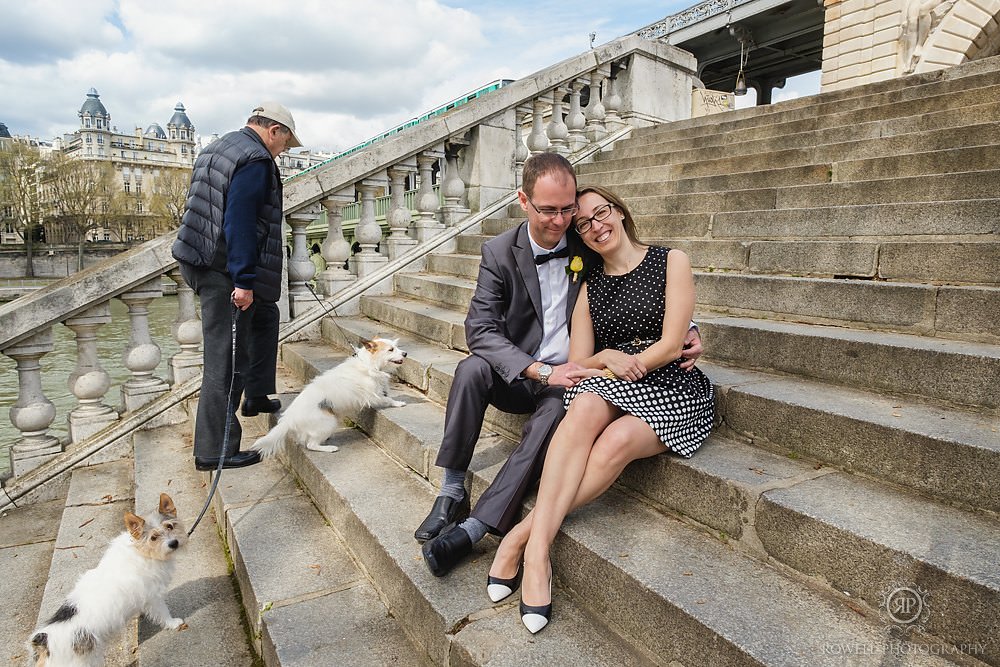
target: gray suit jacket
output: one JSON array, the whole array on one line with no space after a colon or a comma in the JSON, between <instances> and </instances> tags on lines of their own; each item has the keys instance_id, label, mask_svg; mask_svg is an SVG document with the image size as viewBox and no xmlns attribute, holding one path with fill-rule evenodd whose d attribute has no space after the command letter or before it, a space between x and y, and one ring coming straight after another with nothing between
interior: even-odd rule
<instances>
[{"instance_id":1,"label":"gray suit jacket","mask_svg":"<svg viewBox=\"0 0 1000 667\"><path fill-rule=\"evenodd\" d=\"M527 229L527 221L516 227L484 243L476 288L465 322L466 340L471 353L486 359L495 372L510 384L536 359L531 355L538 350L543 336L541 291ZM571 256L580 255L590 267L589 253L576 234L571 231L566 234ZM575 283L568 274L569 287L567 298L567 322L571 321L572 313L583 279L582 273Z\"/></svg>"}]
</instances>

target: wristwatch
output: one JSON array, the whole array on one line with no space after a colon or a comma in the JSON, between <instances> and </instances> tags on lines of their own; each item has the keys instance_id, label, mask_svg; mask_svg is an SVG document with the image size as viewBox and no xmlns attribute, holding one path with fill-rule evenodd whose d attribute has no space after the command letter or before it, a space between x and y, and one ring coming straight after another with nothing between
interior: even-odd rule
<instances>
[{"instance_id":1,"label":"wristwatch","mask_svg":"<svg viewBox=\"0 0 1000 667\"><path fill-rule=\"evenodd\" d=\"M542 365L538 367L537 372L540 382L544 385L548 385L549 379L553 371L551 366L543 363Z\"/></svg>"}]
</instances>

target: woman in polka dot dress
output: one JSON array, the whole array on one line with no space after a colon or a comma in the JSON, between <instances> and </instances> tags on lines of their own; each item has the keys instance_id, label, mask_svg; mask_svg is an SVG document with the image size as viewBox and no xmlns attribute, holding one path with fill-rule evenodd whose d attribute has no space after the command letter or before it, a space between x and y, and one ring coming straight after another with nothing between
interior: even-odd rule
<instances>
[{"instance_id":1,"label":"woman in polka dot dress","mask_svg":"<svg viewBox=\"0 0 1000 667\"><path fill-rule=\"evenodd\" d=\"M533 634L546 625L551 613L551 569L548 551L567 513L605 492L631 461L670 451L689 458L708 436L713 422L714 396L711 381L698 369L680 370L681 350L695 304L694 280L688 257L680 250L644 245L637 239L634 223L624 201L601 187L585 187L578 192L578 211L574 225L587 246L599 254L602 262L590 269L574 310L569 358L585 369L571 373L580 381L564 393L567 412L548 448L534 510L503 539L491 571L512 570L523 551L522 621ZM511 588L516 588L518 577L508 581Z\"/></svg>"}]
</instances>

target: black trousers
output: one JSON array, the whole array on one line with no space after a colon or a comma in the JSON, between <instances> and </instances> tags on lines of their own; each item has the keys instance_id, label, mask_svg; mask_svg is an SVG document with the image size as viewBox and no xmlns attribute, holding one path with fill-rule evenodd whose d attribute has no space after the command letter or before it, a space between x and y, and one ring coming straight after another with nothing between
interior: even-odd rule
<instances>
[{"instance_id":1,"label":"black trousers","mask_svg":"<svg viewBox=\"0 0 1000 667\"><path fill-rule=\"evenodd\" d=\"M531 380L518 380L509 385L494 372L486 360L475 355L471 355L458 364L448 398L443 439L436 462L439 467L467 470L480 434L486 409L490 404L504 412L531 415L524 427L521 441L477 503L471 515L485 524L495 533L504 534L518 521L523 498L539 480L549 440L565 413L563 405L564 388L545 386Z\"/></svg>"},{"instance_id":2,"label":"black trousers","mask_svg":"<svg viewBox=\"0 0 1000 667\"><path fill-rule=\"evenodd\" d=\"M242 394L257 397L275 393L275 375L277 359L277 341L280 315L276 304L255 300L246 311L237 311L236 354L236 377L232 377L232 321L234 310L231 298L234 287L228 275L215 270L196 267L181 263L180 268L183 278L199 297L203 332L203 378L200 392L194 432L194 455L201 457L229 456L239 451L242 429L235 415ZM222 450L227 418L231 419L228 442ZM232 380L232 394L227 393ZM231 410L227 416L227 402Z\"/></svg>"}]
</instances>

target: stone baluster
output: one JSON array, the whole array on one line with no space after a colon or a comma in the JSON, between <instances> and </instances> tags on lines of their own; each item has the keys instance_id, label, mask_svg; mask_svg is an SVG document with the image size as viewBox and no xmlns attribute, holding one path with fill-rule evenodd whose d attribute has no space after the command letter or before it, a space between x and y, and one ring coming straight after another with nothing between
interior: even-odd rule
<instances>
[{"instance_id":1,"label":"stone baluster","mask_svg":"<svg viewBox=\"0 0 1000 667\"><path fill-rule=\"evenodd\" d=\"M21 439L14 443L9 451L11 471L16 478L35 468L62 451L59 439L46 433L56 414L55 406L44 394L41 383L41 358L53 350L52 327L48 326L11 347L2 351L5 355L15 360L19 386L18 400L9 410L10 421L21 433Z\"/></svg>"},{"instance_id":2,"label":"stone baluster","mask_svg":"<svg viewBox=\"0 0 1000 667\"><path fill-rule=\"evenodd\" d=\"M588 142L584 130L586 123L586 118L581 108L581 92L584 84L578 81L573 81L570 85L570 107L565 120L568 131L567 143L570 152L574 153L585 147Z\"/></svg>"},{"instance_id":3,"label":"stone baluster","mask_svg":"<svg viewBox=\"0 0 1000 667\"><path fill-rule=\"evenodd\" d=\"M418 243L422 243L437 235L443 229L443 225L438 222L436 215L440 205L439 195L433 191L432 168L435 162L443 157L443 150L435 149L424 151L417 156L419 183L417 195L417 209L419 213L419 217L415 224Z\"/></svg>"},{"instance_id":4,"label":"stone baluster","mask_svg":"<svg viewBox=\"0 0 1000 667\"><path fill-rule=\"evenodd\" d=\"M376 219L375 210L375 193L386 186L385 178L368 178L355 185L361 196L361 210L360 217L355 230L355 237L361 248L351 259L351 263L358 278L364 278L388 263L388 258L380 253L376 248L382 240L382 230ZM369 290L368 293L382 294L391 292L391 277Z\"/></svg>"},{"instance_id":5,"label":"stone baluster","mask_svg":"<svg viewBox=\"0 0 1000 667\"><path fill-rule=\"evenodd\" d=\"M552 151L564 155L568 154L568 128L564 120L562 111L564 91L562 88L558 87L552 91L552 102L551 117L546 132Z\"/></svg>"},{"instance_id":6,"label":"stone baluster","mask_svg":"<svg viewBox=\"0 0 1000 667\"><path fill-rule=\"evenodd\" d=\"M412 214L405 201L406 181L407 177L416 172L416 165L414 161L410 163L401 163L389 168L391 205L386 219L391 233L386 239L389 259L395 259L417 244L417 239L410 237L410 228L412 221Z\"/></svg>"},{"instance_id":7,"label":"stone baluster","mask_svg":"<svg viewBox=\"0 0 1000 667\"><path fill-rule=\"evenodd\" d=\"M161 359L161 349L150 337L148 304L154 299L162 296L162 279L158 276L118 296L121 301L128 307L130 320L130 341L123 354L123 365L130 371L131 377L122 385L122 400L126 411L132 411L147 404L170 389L167 384L153 374Z\"/></svg>"},{"instance_id":8,"label":"stone baluster","mask_svg":"<svg viewBox=\"0 0 1000 667\"><path fill-rule=\"evenodd\" d=\"M514 150L515 172L515 185L520 186L524 163L530 155L530 152L524 141L523 132L524 123L531 110L527 107L523 106L517 106L515 113L515 145Z\"/></svg>"},{"instance_id":9,"label":"stone baluster","mask_svg":"<svg viewBox=\"0 0 1000 667\"><path fill-rule=\"evenodd\" d=\"M599 70L594 70L590 75L589 90L589 99L585 114L587 120L585 132L587 138L590 143L598 142L608 134L604 126L605 110L601 100L601 83L603 76Z\"/></svg>"},{"instance_id":10,"label":"stone baluster","mask_svg":"<svg viewBox=\"0 0 1000 667\"><path fill-rule=\"evenodd\" d=\"M97 330L111 321L110 302L105 302L89 309L83 313L66 320L64 324L75 333L77 346L77 366L67 379L70 392L77 398L77 405L67 417L71 443L81 442L117 420L118 416L117 412L101 402L111 385L110 375L100 365L97 350Z\"/></svg>"},{"instance_id":11,"label":"stone baluster","mask_svg":"<svg viewBox=\"0 0 1000 667\"><path fill-rule=\"evenodd\" d=\"M175 339L179 346L179 351L170 358L168 381L172 384L180 384L199 374L202 364L201 344L202 340L202 325L196 310L194 293L184 280L179 269L175 268L167 275L177 284L178 311L172 330Z\"/></svg>"},{"instance_id":12,"label":"stone baluster","mask_svg":"<svg viewBox=\"0 0 1000 667\"><path fill-rule=\"evenodd\" d=\"M328 231L322 247L322 253L326 263L326 267L317 280L317 285L322 294L329 297L349 287L357 280L357 276L345 267L351 258L351 245L345 238L342 227L343 217L343 208L354 201L354 187L350 187L335 194L329 195L321 202L327 213ZM356 315L360 313L360 298L356 297L338 307L336 311L337 315Z\"/></svg>"},{"instance_id":13,"label":"stone baluster","mask_svg":"<svg viewBox=\"0 0 1000 667\"><path fill-rule=\"evenodd\" d=\"M617 77L616 75L620 68L612 65L609 76L607 80L607 90L604 99L604 105L606 110L605 123L605 127L609 133L613 133L624 127L625 123L622 119L619 112L622 105L622 99L618 91Z\"/></svg>"},{"instance_id":14,"label":"stone baluster","mask_svg":"<svg viewBox=\"0 0 1000 667\"><path fill-rule=\"evenodd\" d=\"M310 260L306 234L307 227L315 221L319 213L313 209L303 209L287 215L286 218L292 230L292 249L291 256L288 262L289 302L292 318L300 315L316 303L307 285L313 278L316 272L316 265Z\"/></svg>"},{"instance_id":15,"label":"stone baluster","mask_svg":"<svg viewBox=\"0 0 1000 667\"><path fill-rule=\"evenodd\" d=\"M532 129L527 139L526 144L532 154L534 154L546 151L549 145L549 139L545 133L543 116L545 108L545 102L540 98L536 98L533 103L532 120Z\"/></svg>"},{"instance_id":16,"label":"stone baluster","mask_svg":"<svg viewBox=\"0 0 1000 667\"><path fill-rule=\"evenodd\" d=\"M443 203L441 207L441 219L445 227L452 227L456 225L470 213L469 209L461 204L466 192L466 184L461 177L459 165L459 154L470 143L466 139L453 139L446 144L444 177L442 181L441 188Z\"/></svg>"}]
</instances>

